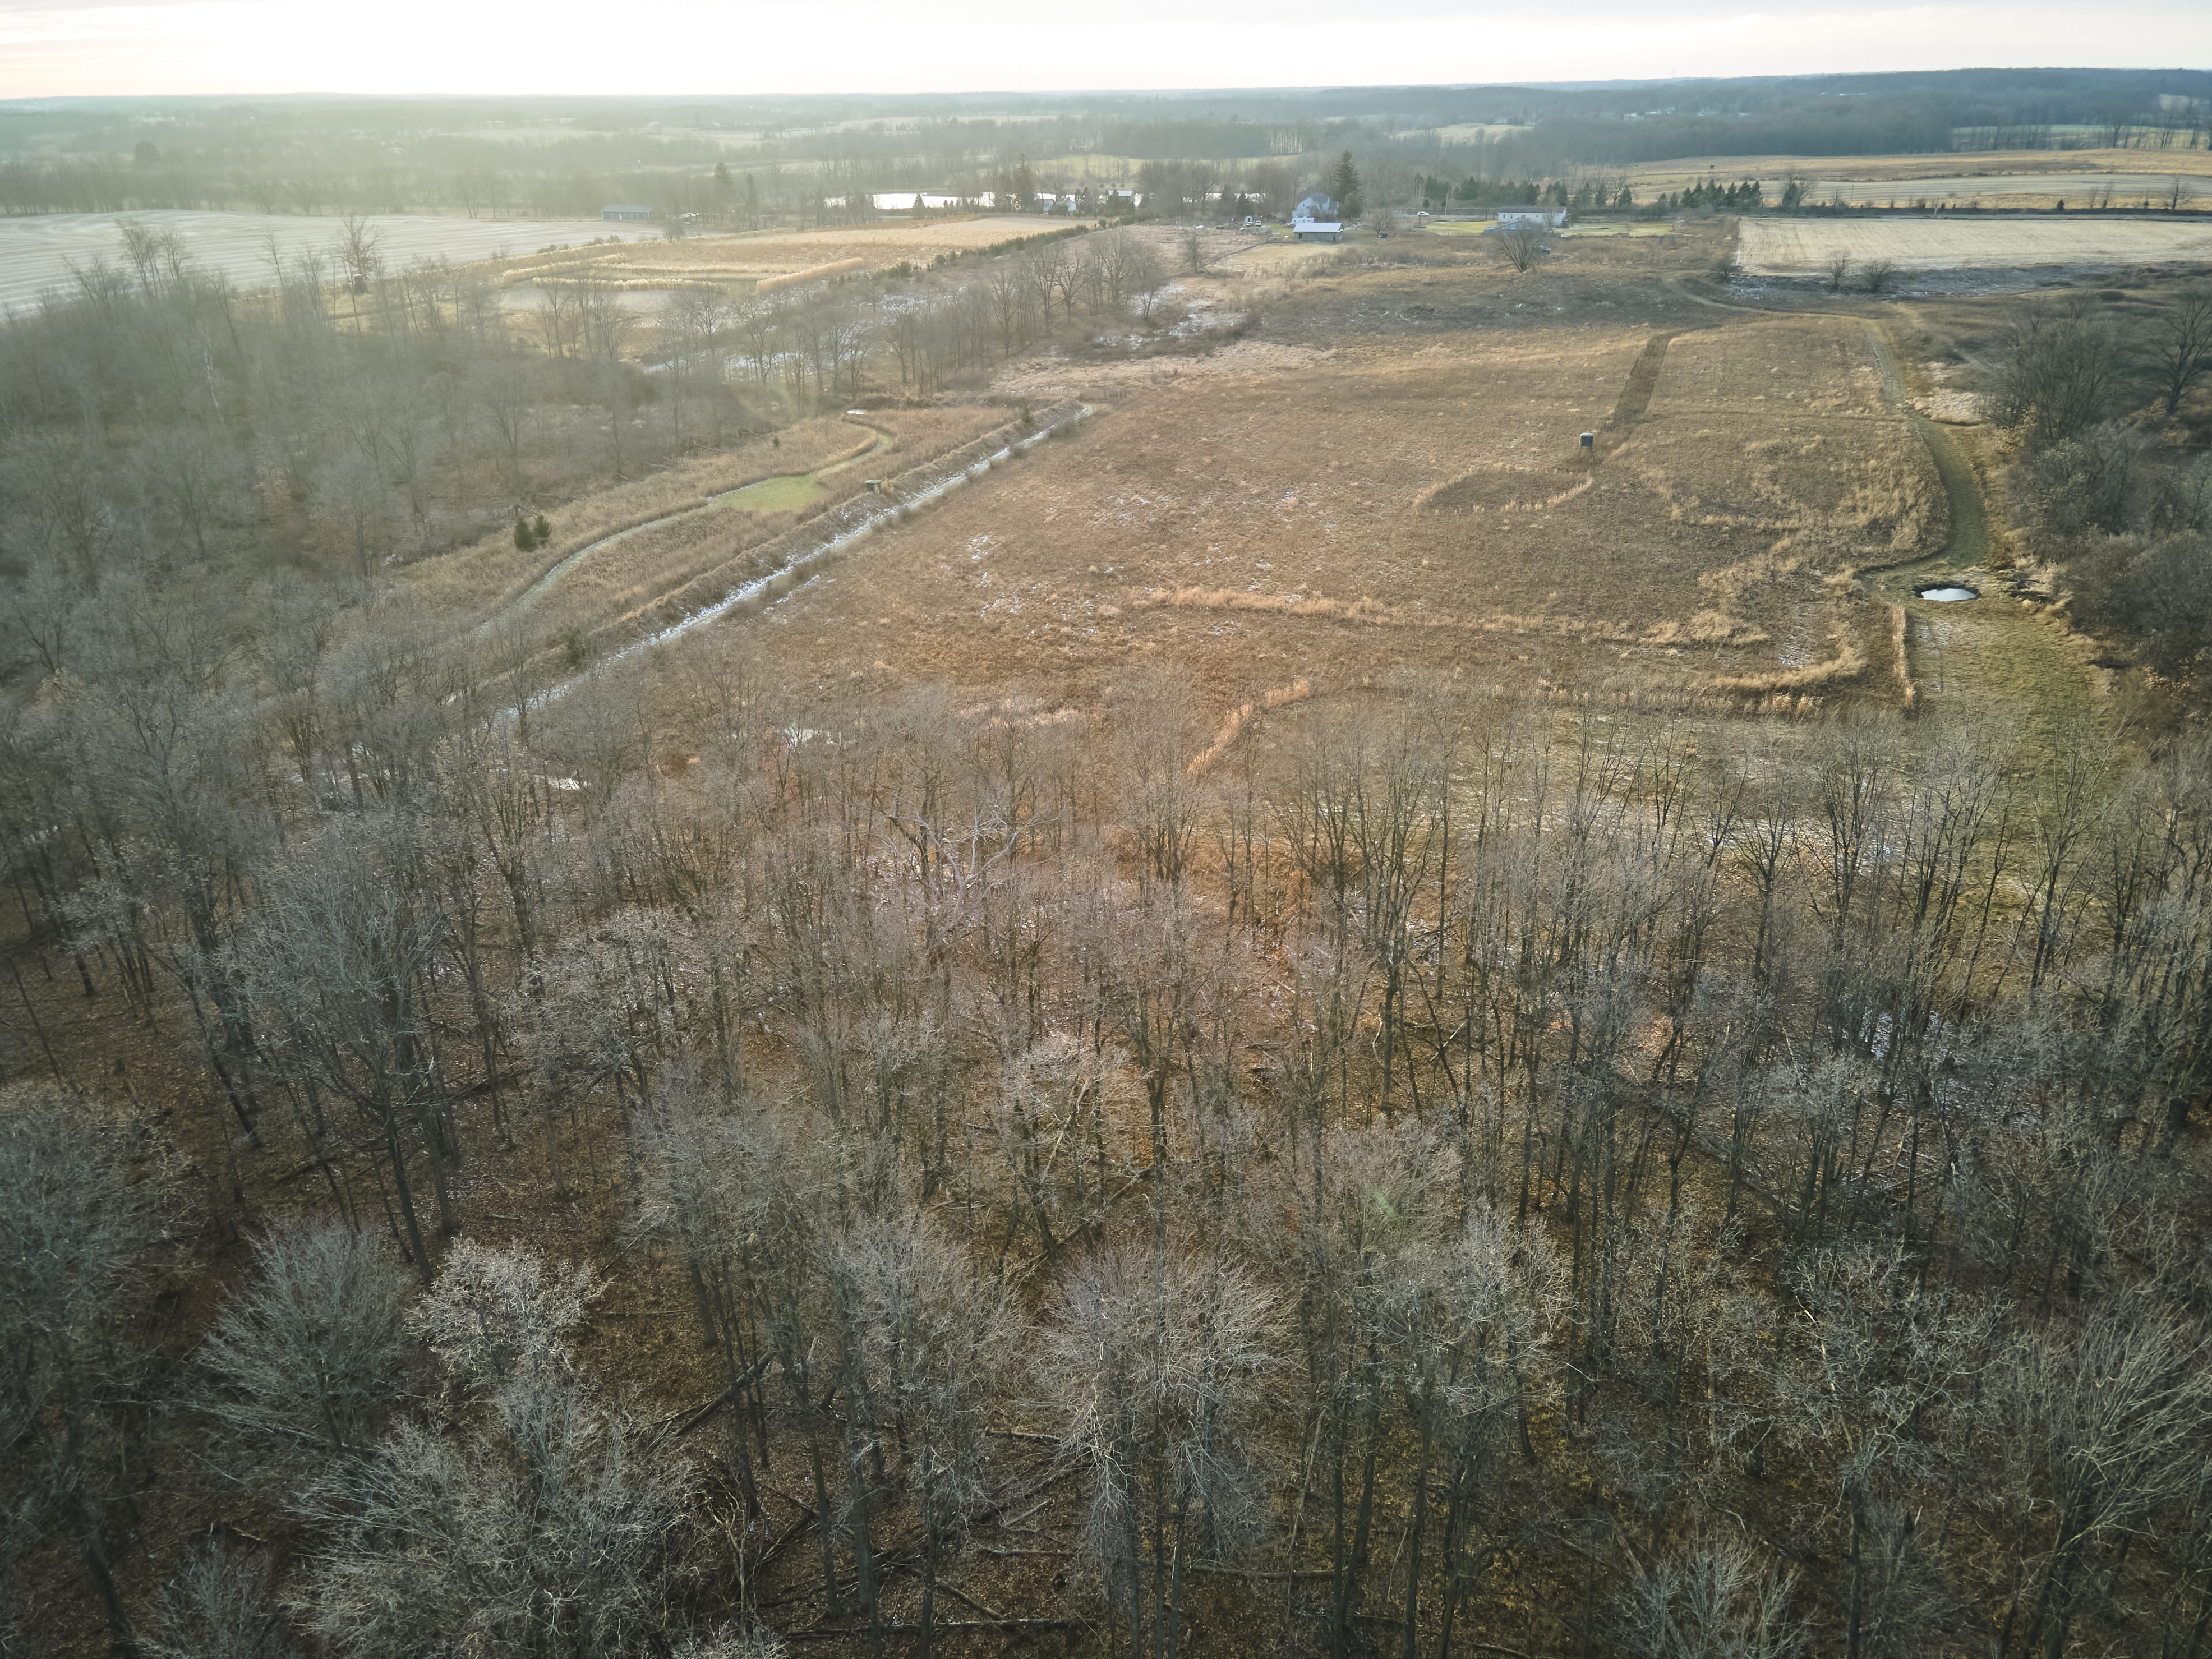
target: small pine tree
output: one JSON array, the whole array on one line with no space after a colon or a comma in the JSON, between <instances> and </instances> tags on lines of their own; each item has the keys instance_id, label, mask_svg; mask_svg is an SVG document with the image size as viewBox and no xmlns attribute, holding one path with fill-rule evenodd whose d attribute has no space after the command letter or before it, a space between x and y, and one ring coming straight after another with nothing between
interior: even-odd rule
<instances>
[{"instance_id":1,"label":"small pine tree","mask_svg":"<svg viewBox=\"0 0 2212 1659\"><path fill-rule=\"evenodd\" d=\"M550 539L550 526L545 516L541 514L536 517L532 529L536 544L541 546L545 545Z\"/></svg>"},{"instance_id":2,"label":"small pine tree","mask_svg":"<svg viewBox=\"0 0 2212 1659\"><path fill-rule=\"evenodd\" d=\"M519 516L514 523L513 535L514 546L519 550L526 552L533 550L537 544L531 525Z\"/></svg>"}]
</instances>

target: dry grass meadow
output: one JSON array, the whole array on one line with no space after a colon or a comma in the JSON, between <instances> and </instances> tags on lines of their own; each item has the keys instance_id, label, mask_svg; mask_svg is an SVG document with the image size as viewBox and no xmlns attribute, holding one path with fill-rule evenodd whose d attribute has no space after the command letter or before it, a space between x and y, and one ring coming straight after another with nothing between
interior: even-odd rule
<instances>
[{"instance_id":1,"label":"dry grass meadow","mask_svg":"<svg viewBox=\"0 0 2212 1659\"><path fill-rule=\"evenodd\" d=\"M490 620L526 619L529 633L541 639L616 624L704 573L796 526L805 510L823 508L860 492L878 469L893 472L927 461L1009 420L1009 411L996 406L952 405L854 416L817 417L720 454L688 460L659 473L585 498L555 517L553 541L526 553L500 537L405 569L411 595L451 622L479 626ZM787 480L813 486L800 491L770 492L759 487Z\"/></svg>"},{"instance_id":2,"label":"dry grass meadow","mask_svg":"<svg viewBox=\"0 0 2212 1659\"><path fill-rule=\"evenodd\" d=\"M1507 332L1340 338L1334 347L1250 343L1108 385L1115 398L1081 427L884 532L752 620L763 672L867 696L935 678L978 695L1026 694L1054 708L1097 706L1143 664L1176 664L1216 707L1230 710L1295 685L1322 694L1389 678L1443 677L1584 704L1748 710L1854 694L1893 702L1899 675L1887 610L1854 592L1850 570L1940 547L1946 523L1941 485L1901 410L1885 404L1864 324L1823 319L1762 320L1685 334L1585 320ZM1379 271L1344 283L1355 302L1403 285L1404 272ZM1591 465L1577 443L1584 429L1601 434Z\"/></svg>"},{"instance_id":3,"label":"dry grass meadow","mask_svg":"<svg viewBox=\"0 0 2212 1659\"><path fill-rule=\"evenodd\" d=\"M1760 179L1773 194L1792 176L1803 180L1816 202L1838 191L1849 201L1899 199L1901 204L1918 196L1971 179L1984 201L2019 206L2048 206L2054 197L2067 194L2073 179L2106 180L2155 179L2212 179L2212 151L2115 149L1948 152L1847 158L1791 156L1704 157L1638 164L1626 173L1639 198L1682 189L1710 178Z\"/></svg>"},{"instance_id":4,"label":"dry grass meadow","mask_svg":"<svg viewBox=\"0 0 2212 1659\"><path fill-rule=\"evenodd\" d=\"M2201 222L2103 219L2069 220L1965 217L1887 220L1747 219L1740 226L1740 260L1747 271L1758 275L1806 276L1826 274L1834 257L1845 254L1855 265L1886 258L1905 270L1960 270L2033 266L2106 266L2182 261L2212 262L2212 226Z\"/></svg>"},{"instance_id":5,"label":"dry grass meadow","mask_svg":"<svg viewBox=\"0 0 2212 1659\"><path fill-rule=\"evenodd\" d=\"M887 267L904 261L924 266L941 255L963 252L1053 228L1031 216L985 216L963 219L889 220L870 225L709 236L568 250L512 262L502 269L502 280L510 283L563 278L650 284L696 280L761 281L799 274Z\"/></svg>"},{"instance_id":6,"label":"dry grass meadow","mask_svg":"<svg viewBox=\"0 0 2212 1659\"><path fill-rule=\"evenodd\" d=\"M888 514L866 540L781 575L756 599L669 645L666 653L740 654L771 682L808 686L828 704L868 703L916 683L1077 718L1147 672L1170 668L1227 714L1392 683L1453 681L1570 708L1685 710L1724 719L1925 701L1905 652L1934 639L1919 603L1878 573L1938 554L1951 526L1944 483L1913 421L1913 395L1877 350L1878 313L1825 296L1823 314L1764 314L1715 306L1696 284L1728 247L1728 227L1708 223L1660 237L1569 239L1535 271L1511 274L1466 240L1421 237L1308 249L1209 235L1203 272L1178 271L1148 329L1103 334L1003 366L992 385L1000 399L1088 403L1091 418L928 504ZM523 556L495 542L410 573L417 592L457 620L515 620L536 648L576 633L611 651L775 570L805 519L1008 422L1005 400L806 422L765 454L758 444L580 502L556 519L554 546ZM1926 228L1863 223L1811 227L1812 237ZM1146 227L1164 261L1180 261L1178 238ZM710 506L706 498L765 479L781 480ZM826 236L793 258L844 251Z\"/></svg>"}]
</instances>

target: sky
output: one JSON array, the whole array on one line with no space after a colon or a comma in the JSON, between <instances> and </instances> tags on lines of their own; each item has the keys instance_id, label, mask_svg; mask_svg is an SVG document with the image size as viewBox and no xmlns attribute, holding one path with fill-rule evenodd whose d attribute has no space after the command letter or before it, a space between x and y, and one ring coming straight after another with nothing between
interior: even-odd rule
<instances>
[{"instance_id":1,"label":"sky","mask_svg":"<svg viewBox=\"0 0 2212 1659\"><path fill-rule=\"evenodd\" d=\"M1200 8L1170 0L1061 7L1011 0L836 0L775 6L694 0L534 0L492 6L481 0L376 0L367 5L285 0L0 0L0 98L246 93L672 94L1017 91L1540 82L2017 66L2212 68L2212 0L1963 1L1954 4L1631 3L1474 4L1468 0L1217 0Z\"/></svg>"}]
</instances>

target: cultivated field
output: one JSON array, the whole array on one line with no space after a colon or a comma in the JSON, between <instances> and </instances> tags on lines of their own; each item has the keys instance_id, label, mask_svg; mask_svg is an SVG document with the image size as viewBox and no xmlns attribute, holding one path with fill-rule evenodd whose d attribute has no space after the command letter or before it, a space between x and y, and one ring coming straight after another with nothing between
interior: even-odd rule
<instances>
[{"instance_id":1,"label":"cultivated field","mask_svg":"<svg viewBox=\"0 0 2212 1659\"><path fill-rule=\"evenodd\" d=\"M1715 178L1729 182L1746 178L1760 179L1773 195L1793 176L1806 182L1815 200L1825 201L1832 189L1851 200L1906 201L1955 183L1978 185L1984 199L2015 195L2027 197L2021 205L2048 205L2040 197L2086 195L2092 185L2155 179L2158 187L2170 188L2172 178L2212 179L2212 151L2119 149L1921 154L1850 158L1788 156L1704 157L1637 164L1626 173L1641 199ZM2060 180L2083 180L2071 191ZM2115 199L2129 200L2130 183Z\"/></svg>"},{"instance_id":2,"label":"cultivated field","mask_svg":"<svg viewBox=\"0 0 2212 1659\"><path fill-rule=\"evenodd\" d=\"M1985 207L2050 210L2063 202L2075 207L2160 208L2178 191L2183 204L2202 208L2212 196L2212 177L2178 172L2172 173L2073 172L1995 176L1977 173L1902 181L1855 174L1817 175L1806 185L1808 198L1819 204L1838 199L1850 204L1978 204Z\"/></svg>"},{"instance_id":3,"label":"cultivated field","mask_svg":"<svg viewBox=\"0 0 2212 1659\"><path fill-rule=\"evenodd\" d=\"M990 216L961 220L898 220L811 231L691 237L678 241L583 251L519 262L505 273L510 280L526 281L539 275L580 276L588 273L605 279L762 278L860 262L859 268L878 268L904 261L924 265L941 254L959 252L1066 226L1035 216Z\"/></svg>"},{"instance_id":4,"label":"cultivated field","mask_svg":"<svg viewBox=\"0 0 2212 1659\"><path fill-rule=\"evenodd\" d=\"M202 270L221 272L239 288L258 288L271 282L270 240L287 261L307 251L323 253L335 274L333 253L343 233L337 217L155 210L126 215L66 215L0 218L0 312L33 302L42 292L67 284L71 267L87 268L100 261L125 266L122 220L179 236L193 264ZM375 216L368 219L386 268L399 269L441 256L463 263L605 237L630 240L659 236L653 227L586 221L483 221L411 216Z\"/></svg>"},{"instance_id":5,"label":"cultivated field","mask_svg":"<svg viewBox=\"0 0 2212 1659\"><path fill-rule=\"evenodd\" d=\"M2212 224L2135 220L2016 220L1983 217L1972 219L1855 220L1745 219L1741 225L1739 259L1746 270L1756 275L1808 276L1825 274L1837 254L1847 255L1855 264L1887 258L1905 270L2016 269L2021 267L2124 265L2172 261L2212 261Z\"/></svg>"}]
</instances>

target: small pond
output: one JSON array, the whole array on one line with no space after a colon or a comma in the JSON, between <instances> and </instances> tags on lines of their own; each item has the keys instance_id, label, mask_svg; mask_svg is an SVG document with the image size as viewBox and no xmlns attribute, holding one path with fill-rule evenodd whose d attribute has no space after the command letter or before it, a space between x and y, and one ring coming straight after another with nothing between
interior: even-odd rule
<instances>
[{"instance_id":1,"label":"small pond","mask_svg":"<svg viewBox=\"0 0 2212 1659\"><path fill-rule=\"evenodd\" d=\"M1953 584L1947 584L1918 588L1915 590L1917 597L1937 602L1956 602L1973 599L1979 597L1978 590L1967 586Z\"/></svg>"}]
</instances>

